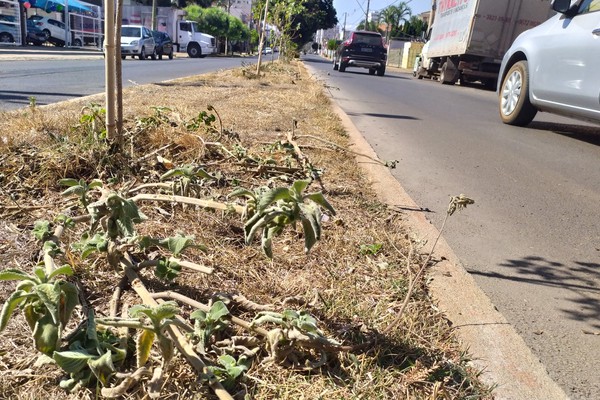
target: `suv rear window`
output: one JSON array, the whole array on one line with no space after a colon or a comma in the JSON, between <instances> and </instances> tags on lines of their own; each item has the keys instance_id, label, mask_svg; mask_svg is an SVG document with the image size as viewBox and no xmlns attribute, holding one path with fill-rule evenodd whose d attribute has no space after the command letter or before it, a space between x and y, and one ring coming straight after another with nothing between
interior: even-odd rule
<instances>
[{"instance_id":1,"label":"suv rear window","mask_svg":"<svg viewBox=\"0 0 600 400\"><path fill-rule=\"evenodd\" d=\"M379 35L375 35L360 33L355 33L352 39L352 43L363 44L378 46L382 45L382 37Z\"/></svg>"}]
</instances>

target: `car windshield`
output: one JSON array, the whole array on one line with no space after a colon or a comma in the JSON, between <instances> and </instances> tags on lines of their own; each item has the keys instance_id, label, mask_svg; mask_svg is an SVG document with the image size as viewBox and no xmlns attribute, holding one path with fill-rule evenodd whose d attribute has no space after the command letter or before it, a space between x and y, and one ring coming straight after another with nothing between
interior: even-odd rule
<instances>
[{"instance_id":1,"label":"car windshield","mask_svg":"<svg viewBox=\"0 0 600 400\"><path fill-rule=\"evenodd\" d=\"M123 27L122 30L121 36L128 37L141 37L141 28L135 27Z\"/></svg>"}]
</instances>

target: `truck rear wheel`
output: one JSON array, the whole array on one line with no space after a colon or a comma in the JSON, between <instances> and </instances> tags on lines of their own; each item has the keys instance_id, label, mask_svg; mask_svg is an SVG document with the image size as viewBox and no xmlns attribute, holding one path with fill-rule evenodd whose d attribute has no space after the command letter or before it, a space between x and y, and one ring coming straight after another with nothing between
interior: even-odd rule
<instances>
[{"instance_id":1,"label":"truck rear wheel","mask_svg":"<svg viewBox=\"0 0 600 400\"><path fill-rule=\"evenodd\" d=\"M189 57L192 58L197 58L201 56L202 54L201 49L199 45L195 43L188 45L188 47L187 52Z\"/></svg>"},{"instance_id":2,"label":"truck rear wheel","mask_svg":"<svg viewBox=\"0 0 600 400\"><path fill-rule=\"evenodd\" d=\"M339 72L345 72L347 65L345 63L341 62L340 61L339 68Z\"/></svg>"},{"instance_id":3,"label":"truck rear wheel","mask_svg":"<svg viewBox=\"0 0 600 400\"><path fill-rule=\"evenodd\" d=\"M377 69L377 76L384 76L385 72L385 66L381 66L381 67Z\"/></svg>"},{"instance_id":4,"label":"truck rear wheel","mask_svg":"<svg viewBox=\"0 0 600 400\"><path fill-rule=\"evenodd\" d=\"M503 80L499 95L499 110L502 121L506 124L518 126L524 126L530 123L537 113L537 109L531 104L529 94L529 87L528 64L525 59L514 64L510 69Z\"/></svg>"},{"instance_id":5,"label":"truck rear wheel","mask_svg":"<svg viewBox=\"0 0 600 400\"><path fill-rule=\"evenodd\" d=\"M448 69L448 64L449 63L445 62L440 69L439 80L442 84L452 84L452 85L456 83L456 81L455 77L450 75L456 75L451 73Z\"/></svg>"}]
</instances>

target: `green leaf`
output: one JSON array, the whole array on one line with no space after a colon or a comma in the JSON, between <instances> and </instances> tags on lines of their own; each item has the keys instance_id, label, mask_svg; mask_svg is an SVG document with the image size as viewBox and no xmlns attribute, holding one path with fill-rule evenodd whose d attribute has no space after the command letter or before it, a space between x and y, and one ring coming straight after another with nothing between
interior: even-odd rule
<instances>
[{"instance_id":1,"label":"green leaf","mask_svg":"<svg viewBox=\"0 0 600 400\"><path fill-rule=\"evenodd\" d=\"M244 228L246 235L246 244L248 245L253 242L254 237L259 229L263 227L267 224L269 216L261 216L261 214L256 214L259 218L258 217L254 223L255 218L254 217L245 224ZM251 226L250 221L254 222Z\"/></svg>"},{"instance_id":2,"label":"green leaf","mask_svg":"<svg viewBox=\"0 0 600 400\"><path fill-rule=\"evenodd\" d=\"M62 328L66 326L74 310L79 304L79 292L76 286L69 282L62 282L59 284L61 289L60 308L60 323L62 324Z\"/></svg>"},{"instance_id":3,"label":"green leaf","mask_svg":"<svg viewBox=\"0 0 600 400\"><path fill-rule=\"evenodd\" d=\"M141 304L137 305L133 305L129 310L129 315L134 318L141 318L145 316L149 318L152 313L152 311L148 306Z\"/></svg>"},{"instance_id":4,"label":"green leaf","mask_svg":"<svg viewBox=\"0 0 600 400\"><path fill-rule=\"evenodd\" d=\"M58 348L60 341L60 330L50 314L46 314L37 320L33 331L33 335L36 349L45 354L50 355Z\"/></svg>"},{"instance_id":5,"label":"green leaf","mask_svg":"<svg viewBox=\"0 0 600 400\"><path fill-rule=\"evenodd\" d=\"M180 169L173 169L168 171L159 178L161 182L162 181L165 180L169 178L179 176L183 176L184 174L184 172Z\"/></svg>"},{"instance_id":6,"label":"green leaf","mask_svg":"<svg viewBox=\"0 0 600 400\"><path fill-rule=\"evenodd\" d=\"M84 350L76 350L78 351L68 350L70 351L54 352L52 357L61 368L66 372L72 374L80 371L87 367L88 361L93 359L94 355L91 354Z\"/></svg>"},{"instance_id":7,"label":"green leaf","mask_svg":"<svg viewBox=\"0 0 600 400\"><path fill-rule=\"evenodd\" d=\"M305 243L305 252L308 253L312 247L316 244L317 240L316 235L314 231L313 224L309 220L309 219L305 217L301 217L301 221L303 228Z\"/></svg>"},{"instance_id":8,"label":"green leaf","mask_svg":"<svg viewBox=\"0 0 600 400\"><path fill-rule=\"evenodd\" d=\"M112 355L110 349L100 357L96 358L88 359L87 364L92 372L101 384L106 387L108 384L110 378L116 371L116 370L112 361Z\"/></svg>"},{"instance_id":9,"label":"green leaf","mask_svg":"<svg viewBox=\"0 0 600 400\"><path fill-rule=\"evenodd\" d=\"M158 241L160 240L147 236L138 236L138 243L140 247L144 250L154 246L158 246L160 242Z\"/></svg>"},{"instance_id":10,"label":"green leaf","mask_svg":"<svg viewBox=\"0 0 600 400\"><path fill-rule=\"evenodd\" d=\"M267 257L271 259L273 258L271 229L265 228L263 231L263 233L261 241L261 245L263 252Z\"/></svg>"},{"instance_id":11,"label":"green leaf","mask_svg":"<svg viewBox=\"0 0 600 400\"><path fill-rule=\"evenodd\" d=\"M79 185L75 185L77 186L72 186L67 189L61 193L61 195L67 197L65 196L74 195L81 196L85 194L86 192L85 188Z\"/></svg>"},{"instance_id":12,"label":"green leaf","mask_svg":"<svg viewBox=\"0 0 600 400\"><path fill-rule=\"evenodd\" d=\"M178 277L181 270L181 265L175 261L162 258L158 260L158 264L155 269L155 275L161 279L171 281Z\"/></svg>"},{"instance_id":13,"label":"green leaf","mask_svg":"<svg viewBox=\"0 0 600 400\"><path fill-rule=\"evenodd\" d=\"M196 310L190 314L190 318L196 320L204 321L207 317L207 313L202 310L198 309Z\"/></svg>"},{"instance_id":14,"label":"green leaf","mask_svg":"<svg viewBox=\"0 0 600 400\"><path fill-rule=\"evenodd\" d=\"M0 313L0 333L5 329L10 318L16 307L24 301L29 295L28 293L24 291L19 290L12 293L9 297L4 304Z\"/></svg>"},{"instance_id":15,"label":"green leaf","mask_svg":"<svg viewBox=\"0 0 600 400\"><path fill-rule=\"evenodd\" d=\"M71 276L75 273L70 265L63 265L63 266L56 269L48 276L48 280L52 279L58 275L62 275Z\"/></svg>"},{"instance_id":16,"label":"green leaf","mask_svg":"<svg viewBox=\"0 0 600 400\"><path fill-rule=\"evenodd\" d=\"M0 280L29 280L37 283L37 279L22 271L17 269L6 269L2 271L0 271Z\"/></svg>"},{"instance_id":17,"label":"green leaf","mask_svg":"<svg viewBox=\"0 0 600 400\"><path fill-rule=\"evenodd\" d=\"M71 178L63 178L65 179L60 179L59 182L60 185L65 186L71 187L77 185L79 185L79 181L75 179Z\"/></svg>"},{"instance_id":18,"label":"green leaf","mask_svg":"<svg viewBox=\"0 0 600 400\"><path fill-rule=\"evenodd\" d=\"M292 198L289 188L276 188L263 193L260 197L257 207L257 213L259 214L263 213L266 208L273 203L279 200L290 199Z\"/></svg>"},{"instance_id":19,"label":"green leaf","mask_svg":"<svg viewBox=\"0 0 600 400\"><path fill-rule=\"evenodd\" d=\"M236 360L233 356L226 354L219 356L218 361L221 365L227 369L227 367L236 366L237 364Z\"/></svg>"},{"instance_id":20,"label":"green leaf","mask_svg":"<svg viewBox=\"0 0 600 400\"><path fill-rule=\"evenodd\" d=\"M32 232L35 238L40 241L45 241L52 236L52 232L50 230L51 225L50 221L44 220L40 220L42 221L37 221L34 223L34 227Z\"/></svg>"},{"instance_id":21,"label":"green leaf","mask_svg":"<svg viewBox=\"0 0 600 400\"><path fill-rule=\"evenodd\" d=\"M168 318L172 318L180 312L178 305L175 301L167 301L160 304L153 309L154 318L158 321L162 321L164 319Z\"/></svg>"},{"instance_id":22,"label":"green leaf","mask_svg":"<svg viewBox=\"0 0 600 400\"><path fill-rule=\"evenodd\" d=\"M92 308L88 312L88 318L87 325L85 333L85 348L91 351L95 350L97 353L100 346L96 324L95 314Z\"/></svg>"},{"instance_id":23,"label":"green leaf","mask_svg":"<svg viewBox=\"0 0 600 400\"><path fill-rule=\"evenodd\" d=\"M319 192L320 193L312 193L305 196L304 197L311 200L312 201L328 210L332 215L336 215L336 213L334 209L331 205L325 198L323 194Z\"/></svg>"},{"instance_id":24,"label":"green leaf","mask_svg":"<svg viewBox=\"0 0 600 400\"><path fill-rule=\"evenodd\" d=\"M161 334L157 336L159 340L159 346L166 366L172 359L174 354L174 344L172 340L165 336Z\"/></svg>"},{"instance_id":25,"label":"green leaf","mask_svg":"<svg viewBox=\"0 0 600 400\"><path fill-rule=\"evenodd\" d=\"M38 278L38 282L41 283L47 283L48 280L46 274L45 267L39 266L37 266L33 268L33 272L36 277Z\"/></svg>"},{"instance_id":26,"label":"green leaf","mask_svg":"<svg viewBox=\"0 0 600 400\"><path fill-rule=\"evenodd\" d=\"M178 235L174 237L170 237L160 241L160 245L164 246L170 250L175 256L179 256L183 250L184 250L188 247L195 247L193 241L195 236L188 236Z\"/></svg>"},{"instance_id":27,"label":"green leaf","mask_svg":"<svg viewBox=\"0 0 600 400\"><path fill-rule=\"evenodd\" d=\"M34 293L36 293L48 311L55 325L58 325L60 321L59 316L59 305L61 294L60 286L58 282L54 283L48 283L37 285L34 289Z\"/></svg>"},{"instance_id":28,"label":"green leaf","mask_svg":"<svg viewBox=\"0 0 600 400\"><path fill-rule=\"evenodd\" d=\"M221 301L216 301L211 307L209 313L209 317L214 321L219 321L225 317L229 316L231 314L230 313L226 305Z\"/></svg>"},{"instance_id":29,"label":"green leaf","mask_svg":"<svg viewBox=\"0 0 600 400\"><path fill-rule=\"evenodd\" d=\"M152 345L156 335L154 331L144 329L138 337L136 345L137 360L136 360L138 368L143 367L149 359Z\"/></svg>"},{"instance_id":30,"label":"green leaf","mask_svg":"<svg viewBox=\"0 0 600 400\"><path fill-rule=\"evenodd\" d=\"M302 193L310 183L310 181L304 180L298 180L293 183L291 189L295 195L295 198L299 200L302 199Z\"/></svg>"},{"instance_id":31,"label":"green leaf","mask_svg":"<svg viewBox=\"0 0 600 400\"><path fill-rule=\"evenodd\" d=\"M255 194L251 191L244 188L237 188L231 193L226 197L228 198L241 197L245 197L249 198L254 199L256 198Z\"/></svg>"},{"instance_id":32,"label":"green leaf","mask_svg":"<svg viewBox=\"0 0 600 400\"><path fill-rule=\"evenodd\" d=\"M103 187L103 182L99 179L94 179L89 183L88 187L90 190L93 189Z\"/></svg>"}]
</instances>

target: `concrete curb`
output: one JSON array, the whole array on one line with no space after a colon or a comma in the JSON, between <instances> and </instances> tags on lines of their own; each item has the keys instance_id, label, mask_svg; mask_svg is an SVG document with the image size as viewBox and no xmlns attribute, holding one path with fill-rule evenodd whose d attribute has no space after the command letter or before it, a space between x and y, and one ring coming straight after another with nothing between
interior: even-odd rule
<instances>
[{"instance_id":1,"label":"concrete curb","mask_svg":"<svg viewBox=\"0 0 600 400\"><path fill-rule=\"evenodd\" d=\"M495 398L499 400L559 400L568 399L565 393L549 376L545 368L526 345L524 341L496 308L463 267L457 257L444 239L440 238L434 253L435 259L441 260L430 273L432 280L430 287L431 293L455 328L455 333L474 359L472 363L476 368L483 371L482 380L487 384L498 385L494 392ZM414 202L387 168L374 163L366 157L357 156L357 162L362 166L379 198L382 202L391 206L401 206L408 209L420 210L419 206ZM332 98L332 106L350 137L354 151L369 157L378 158L375 152L338 104ZM423 250L429 252L439 232L425 217L421 211L405 211L407 227L421 238L427 239L429 247ZM311 66L304 63L305 67L315 76L317 71Z\"/></svg>"}]
</instances>

